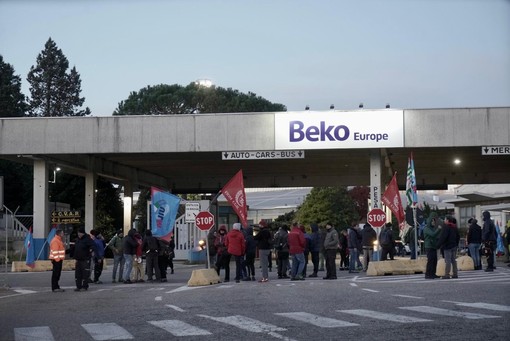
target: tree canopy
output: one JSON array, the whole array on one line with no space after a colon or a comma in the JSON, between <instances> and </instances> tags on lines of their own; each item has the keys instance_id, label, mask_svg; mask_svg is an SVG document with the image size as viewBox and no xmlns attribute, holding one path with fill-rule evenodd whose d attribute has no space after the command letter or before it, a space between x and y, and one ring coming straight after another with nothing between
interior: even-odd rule
<instances>
[{"instance_id":1,"label":"tree canopy","mask_svg":"<svg viewBox=\"0 0 510 341\"><path fill-rule=\"evenodd\" d=\"M37 65L31 67L27 77L30 87L31 97L29 103L29 112L31 116L53 117L56 116L83 116L91 114L88 107L83 110L78 109L83 105L85 98L80 96L81 90L81 83L80 76L74 66L68 73L69 63L62 51L50 37L45 45L44 50L37 56Z\"/></svg>"},{"instance_id":2,"label":"tree canopy","mask_svg":"<svg viewBox=\"0 0 510 341\"><path fill-rule=\"evenodd\" d=\"M13 66L5 62L2 55L0 55L0 117L20 117L25 115L27 107L25 95L22 94L21 89L21 78L19 75L15 75Z\"/></svg>"},{"instance_id":3,"label":"tree canopy","mask_svg":"<svg viewBox=\"0 0 510 341\"><path fill-rule=\"evenodd\" d=\"M126 100L120 102L113 115L149 115L182 114L217 113L252 112L286 111L286 107L281 104L275 104L251 92L246 94L230 88L215 87L205 87L195 83L191 83L185 87L177 84L169 85L163 84L152 86L148 86L138 91L132 92Z\"/></svg>"},{"instance_id":4,"label":"tree canopy","mask_svg":"<svg viewBox=\"0 0 510 341\"><path fill-rule=\"evenodd\" d=\"M306 197L304 201L297 211L296 218L299 222L308 225L312 223L316 223L320 225L324 225L329 222L338 228L345 228L350 226L351 222L359 220L359 214L357 213L356 204L349 194L346 188L340 187L314 187Z\"/></svg>"}]
</instances>

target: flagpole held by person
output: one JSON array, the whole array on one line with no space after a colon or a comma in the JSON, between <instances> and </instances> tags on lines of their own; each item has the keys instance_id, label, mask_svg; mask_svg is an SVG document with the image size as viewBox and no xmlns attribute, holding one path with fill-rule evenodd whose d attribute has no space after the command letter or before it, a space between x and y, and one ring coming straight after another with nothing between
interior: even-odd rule
<instances>
[{"instance_id":1,"label":"flagpole held by person","mask_svg":"<svg viewBox=\"0 0 510 341\"><path fill-rule=\"evenodd\" d=\"M417 220L416 207L418 202L416 180L414 164L413 156L412 152L408 160L408 165L406 183L406 190L407 204L412 208L413 212L413 216L414 232L415 236L414 241L415 245L414 248L415 252L414 257L415 259L417 256L418 245L417 224Z\"/></svg>"}]
</instances>

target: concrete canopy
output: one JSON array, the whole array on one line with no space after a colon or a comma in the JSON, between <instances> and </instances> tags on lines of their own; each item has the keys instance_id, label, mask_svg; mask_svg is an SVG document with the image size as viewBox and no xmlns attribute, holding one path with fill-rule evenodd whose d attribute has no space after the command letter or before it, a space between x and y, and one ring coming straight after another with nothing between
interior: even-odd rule
<instances>
[{"instance_id":1,"label":"concrete canopy","mask_svg":"<svg viewBox=\"0 0 510 341\"><path fill-rule=\"evenodd\" d=\"M0 158L29 163L41 158L69 173L84 175L89 172L119 181L126 181L143 186L156 186L178 193L216 193L239 169L243 170L245 187L300 187L358 185L370 185L370 151L379 149L385 170L382 174L382 183L387 185L394 171L398 172L398 185L404 189L408 155L413 152L418 189L432 189L445 188L449 184L471 184L510 183L510 155L482 155L482 146L510 146L510 108L461 108L457 109L403 109L403 146L395 148L368 148L346 149L305 149L305 157L298 159L278 159L222 160L222 151L275 151L275 113L211 114L187 115L48 118L0 118ZM306 116L308 112L296 112L287 114ZM340 116L342 111L329 111ZM454 159L460 160L459 164L454 164Z\"/></svg>"}]
</instances>

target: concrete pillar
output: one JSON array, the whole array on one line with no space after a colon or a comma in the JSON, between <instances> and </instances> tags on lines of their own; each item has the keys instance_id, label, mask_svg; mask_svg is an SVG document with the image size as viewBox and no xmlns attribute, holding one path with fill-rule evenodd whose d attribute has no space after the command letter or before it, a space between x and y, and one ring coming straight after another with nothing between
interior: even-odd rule
<instances>
[{"instance_id":1,"label":"concrete pillar","mask_svg":"<svg viewBox=\"0 0 510 341\"><path fill-rule=\"evenodd\" d=\"M374 149L370 151L370 185L371 205L370 209L377 208L381 208L382 204L381 203L381 171L382 169L381 154L379 149Z\"/></svg>"},{"instance_id":2,"label":"concrete pillar","mask_svg":"<svg viewBox=\"0 0 510 341\"><path fill-rule=\"evenodd\" d=\"M91 230L95 228L96 206L96 185L97 175L92 172L87 172L85 176L85 222L85 229L88 234Z\"/></svg>"},{"instance_id":3,"label":"concrete pillar","mask_svg":"<svg viewBox=\"0 0 510 341\"><path fill-rule=\"evenodd\" d=\"M39 259L47 259L48 253L47 251L48 247L45 243L49 230L49 221L50 219L48 207L49 207L48 200L48 166L46 160L34 160L33 171L34 169L33 190L33 235L35 255L36 260L39 255Z\"/></svg>"},{"instance_id":4,"label":"concrete pillar","mask_svg":"<svg viewBox=\"0 0 510 341\"><path fill-rule=\"evenodd\" d=\"M123 227L124 235L127 235L132 226L132 209L133 199L132 201L133 195L133 186L131 182L127 181L124 184L124 200L123 198L124 206L124 212Z\"/></svg>"}]
</instances>

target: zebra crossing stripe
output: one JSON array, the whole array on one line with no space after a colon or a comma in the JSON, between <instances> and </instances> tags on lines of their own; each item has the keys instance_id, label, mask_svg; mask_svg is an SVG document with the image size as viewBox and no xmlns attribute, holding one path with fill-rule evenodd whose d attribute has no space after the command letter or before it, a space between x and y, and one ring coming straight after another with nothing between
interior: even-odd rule
<instances>
[{"instance_id":1,"label":"zebra crossing stripe","mask_svg":"<svg viewBox=\"0 0 510 341\"><path fill-rule=\"evenodd\" d=\"M259 321L254 319L239 315L229 316L223 317L219 317L204 315L197 315L199 316L230 325L234 326L240 329L256 333L272 333L278 331L286 331L286 329L281 327Z\"/></svg>"},{"instance_id":2,"label":"zebra crossing stripe","mask_svg":"<svg viewBox=\"0 0 510 341\"><path fill-rule=\"evenodd\" d=\"M281 316L293 319L298 321L307 323L323 328L349 327L350 326L359 326L359 324L352 323L345 321L324 317L304 312L293 312L289 313L275 313L275 315Z\"/></svg>"},{"instance_id":3,"label":"zebra crossing stripe","mask_svg":"<svg viewBox=\"0 0 510 341\"><path fill-rule=\"evenodd\" d=\"M433 320L426 319L413 317L402 315L387 313L379 312L370 310L360 309L354 309L352 310L337 310L337 312L345 313L359 316L364 317L395 322L404 323L429 322Z\"/></svg>"},{"instance_id":4,"label":"zebra crossing stripe","mask_svg":"<svg viewBox=\"0 0 510 341\"><path fill-rule=\"evenodd\" d=\"M196 327L182 321L178 320L163 320L159 321L149 321L147 322L166 331L176 336L191 336L208 335L212 335L209 331Z\"/></svg>"},{"instance_id":5,"label":"zebra crossing stripe","mask_svg":"<svg viewBox=\"0 0 510 341\"><path fill-rule=\"evenodd\" d=\"M45 326L40 327L32 327L18 328L14 328L15 341L30 341L34 340L43 341L54 341L52 333L49 327Z\"/></svg>"},{"instance_id":6,"label":"zebra crossing stripe","mask_svg":"<svg viewBox=\"0 0 510 341\"><path fill-rule=\"evenodd\" d=\"M461 317L469 319L477 319L496 318L500 318L500 316L488 315L476 313L463 312L450 310L439 308L428 306L414 306L410 307L399 307L399 309L409 310L424 313L434 314L438 315L456 317Z\"/></svg>"},{"instance_id":7,"label":"zebra crossing stripe","mask_svg":"<svg viewBox=\"0 0 510 341\"><path fill-rule=\"evenodd\" d=\"M133 339L134 337L126 330L115 323L95 323L91 324L82 324L82 326L90 335L94 340L118 340Z\"/></svg>"},{"instance_id":8,"label":"zebra crossing stripe","mask_svg":"<svg viewBox=\"0 0 510 341\"><path fill-rule=\"evenodd\" d=\"M462 306L477 308L496 311L510 312L510 306L501 305L497 304L492 304L480 302L474 303L453 302L450 302L457 305ZM447 301L445 302L449 302L451 301Z\"/></svg>"}]
</instances>

